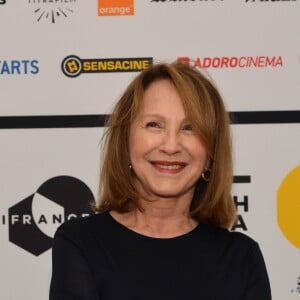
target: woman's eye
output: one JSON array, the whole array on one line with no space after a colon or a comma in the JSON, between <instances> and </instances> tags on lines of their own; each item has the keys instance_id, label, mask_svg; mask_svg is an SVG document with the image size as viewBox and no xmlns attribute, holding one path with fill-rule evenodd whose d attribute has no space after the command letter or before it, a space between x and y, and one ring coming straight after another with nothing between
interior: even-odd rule
<instances>
[{"instance_id":1,"label":"woman's eye","mask_svg":"<svg viewBox=\"0 0 300 300\"><path fill-rule=\"evenodd\" d=\"M187 124L183 126L182 129L183 130L192 131L193 129L192 125L191 124Z\"/></svg>"},{"instance_id":2,"label":"woman's eye","mask_svg":"<svg viewBox=\"0 0 300 300\"><path fill-rule=\"evenodd\" d=\"M161 128L161 125L159 123L155 122L148 122L147 124L146 122L146 127L157 128Z\"/></svg>"}]
</instances>

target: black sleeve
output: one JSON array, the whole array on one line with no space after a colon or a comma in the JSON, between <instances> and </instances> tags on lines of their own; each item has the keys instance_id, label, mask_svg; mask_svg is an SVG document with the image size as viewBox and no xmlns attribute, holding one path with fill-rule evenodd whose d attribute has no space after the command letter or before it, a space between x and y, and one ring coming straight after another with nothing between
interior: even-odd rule
<instances>
[{"instance_id":1,"label":"black sleeve","mask_svg":"<svg viewBox=\"0 0 300 300\"><path fill-rule=\"evenodd\" d=\"M248 280L244 300L272 300L271 294L271 290L268 276L265 264L262 253L257 243L255 243L250 253L249 263L248 268Z\"/></svg>"},{"instance_id":2,"label":"black sleeve","mask_svg":"<svg viewBox=\"0 0 300 300\"><path fill-rule=\"evenodd\" d=\"M80 246L73 239L66 235L62 229L58 229L55 235L52 251L52 276L50 290L49 300L99 300L99 298L95 282L86 259Z\"/></svg>"}]
</instances>

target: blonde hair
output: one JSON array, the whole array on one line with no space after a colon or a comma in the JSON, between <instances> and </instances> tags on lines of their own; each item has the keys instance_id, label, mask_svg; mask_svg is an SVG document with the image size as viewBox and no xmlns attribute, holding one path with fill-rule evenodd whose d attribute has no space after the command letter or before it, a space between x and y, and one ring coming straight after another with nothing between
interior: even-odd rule
<instances>
[{"instance_id":1,"label":"blonde hair","mask_svg":"<svg viewBox=\"0 0 300 300\"><path fill-rule=\"evenodd\" d=\"M159 79L169 79L177 89L187 115L201 139L209 156L210 164L209 170L210 174L208 182L200 178L196 187L190 208L190 214L195 220L220 227L227 228L232 225L236 218L236 209L231 196L231 187L233 178L232 167L232 153L228 114L225 109L221 95L211 81L197 70L188 65L177 63L168 64L162 63L153 66L139 74L129 85L117 103L106 124L107 128L104 137L104 152L99 187L99 201L95 209L98 213L114 209L119 212L127 212L138 207L138 195L133 183L133 176L129 167L130 163L129 154L129 134L132 122L135 118L145 91L150 84Z\"/></svg>"}]
</instances>

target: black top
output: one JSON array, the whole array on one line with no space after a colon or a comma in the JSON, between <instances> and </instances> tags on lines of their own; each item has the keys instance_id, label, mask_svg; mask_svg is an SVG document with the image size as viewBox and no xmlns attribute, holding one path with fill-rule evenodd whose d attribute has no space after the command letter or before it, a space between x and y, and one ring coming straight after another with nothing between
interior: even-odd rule
<instances>
[{"instance_id":1,"label":"black top","mask_svg":"<svg viewBox=\"0 0 300 300\"><path fill-rule=\"evenodd\" d=\"M189 233L173 238L152 238L137 233L120 224L108 213L102 213L79 219L73 219L60 226L55 235L53 247L53 270L49 300L170 300L271 300L271 295L269 282L263 258L257 243L243 234L201 224Z\"/></svg>"}]
</instances>

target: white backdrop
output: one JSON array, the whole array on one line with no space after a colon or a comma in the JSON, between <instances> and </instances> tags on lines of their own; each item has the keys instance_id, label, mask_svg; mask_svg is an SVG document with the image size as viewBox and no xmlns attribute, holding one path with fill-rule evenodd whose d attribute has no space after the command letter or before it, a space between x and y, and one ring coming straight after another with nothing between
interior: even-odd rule
<instances>
[{"instance_id":1,"label":"white backdrop","mask_svg":"<svg viewBox=\"0 0 300 300\"><path fill-rule=\"evenodd\" d=\"M1 50L0 55L0 173L0 265L1 299L10 300L24 299L33 300L47 299L51 272L51 250L48 245L50 234L60 223L54 216L67 218L71 214L87 213L82 207L70 212L69 203L59 201L63 190L59 182L72 184L81 191L86 187L96 197L97 187L102 117L96 120L90 115L104 115L109 113L113 105L136 72L105 72L83 73L73 78L66 76L61 67L63 60L71 54L83 60L150 58L155 62L165 61L170 62L183 57L193 63L214 61L214 65L205 69L213 78L223 94L228 110L236 113L237 121L232 125L235 163L235 175L244 182L234 184L233 193L238 201L241 220L237 229L251 236L259 242L264 254L270 277L274 300L300 300L300 131L300 17L300 1L218 0L155 1L147 0L92 1L74 0L63 1L15 0L1 0L0 5ZM256 65L243 66L244 57L256 61ZM231 62L231 66L216 64L224 59ZM249 119L245 121L241 112L247 112ZM239 60L243 63L235 66L234 62ZM101 12L109 16L98 15L99 7ZM70 67L79 67L71 61ZM289 188L284 190L283 181ZM51 178L55 184L48 183Z\"/></svg>"}]
</instances>

